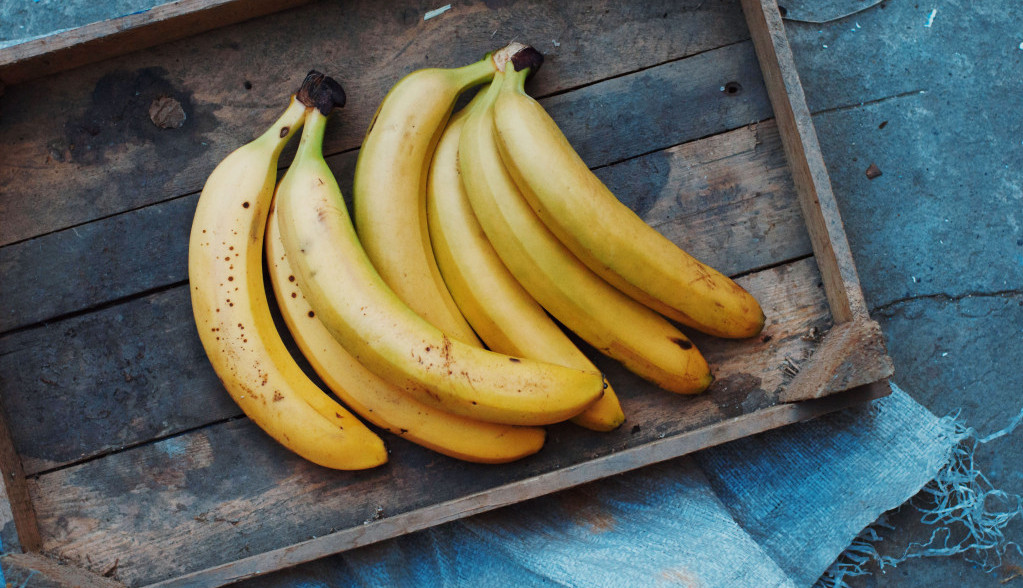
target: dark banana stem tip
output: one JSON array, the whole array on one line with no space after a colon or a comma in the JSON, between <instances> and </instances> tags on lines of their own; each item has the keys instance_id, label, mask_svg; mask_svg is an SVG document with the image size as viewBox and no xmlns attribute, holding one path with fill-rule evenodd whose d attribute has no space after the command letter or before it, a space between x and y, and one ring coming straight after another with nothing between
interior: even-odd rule
<instances>
[{"instance_id":1,"label":"dark banana stem tip","mask_svg":"<svg viewBox=\"0 0 1023 588\"><path fill-rule=\"evenodd\" d=\"M311 70L307 75L296 94L296 98L304 105L317 108L322 115L326 116L335 108L342 108L346 102L346 95L341 85L334 79L315 70Z\"/></svg>"},{"instance_id":2,"label":"dark banana stem tip","mask_svg":"<svg viewBox=\"0 0 1023 588\"><path fill-rule=\"evenodd\" d=\"M543 54L533 47L527 45L514 54L510 60L517 72L527 68L529 69L528 77L532 77L538 71L544 62L544 58Z\"/></svg>"}]
</instances>

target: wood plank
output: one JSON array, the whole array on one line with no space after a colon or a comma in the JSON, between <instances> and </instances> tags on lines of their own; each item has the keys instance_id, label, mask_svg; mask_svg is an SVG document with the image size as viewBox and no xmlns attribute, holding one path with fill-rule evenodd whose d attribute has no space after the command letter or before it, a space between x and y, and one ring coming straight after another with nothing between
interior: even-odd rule
<instances>
[{"instance_id":1,"label":"wood plank","mask_svg":"<svg viewBox=\"0 0 1023 588\"><path fill-rule=\"evenodd\" d=\"M330 125L327 140L328 154L357 148L380 99L401 76L417 67L465 65L512 39L536 42L549 59L530 87L542 97L744 40L749 36L733 1L710 3L694 0L626 4L589 2L492 4L478 1L460 5L424 23L418 2L319 3L274 15L9 88L0 100L5 122L0 128L0 244L8 244L197 191L216 163L271 122L309 69L315 67L339 78L349 94L349 103ZM188 118L181 129L158 129L148 118L149 104L162 94L180 101ZM657 87L659 93L683 92L678 101L684 102L686 87Z\"/></svg>"},{"instance_id":2,"label":"wood plank","mask_svg":"<svg viewBox=\"0 0 1023 588\"><path fill-rule=\"evenodd\" d=\"M5 483L0 483L0 545L4 552L19 552L22 550L15 523L13 510L7 492ZM0 470L0 476L7 477L4 470Z\"/></svg>"},{"instance_id":3,"label":"wood plank","mask_svg":"<svg viewBox=\"0 0 1023 588\"><path fill-rule=\"evenodd\" d=\"M4 541L1 545L0 553L12 548L27 551L39 551L42 541L29 491L21 458L16 450L8 423L6 411L0 405L0 470L3 504L3 516L0 520L3 524L1 537Z\"/></svg>"},{"instance_id":4,"label":"wood plank","mask_svg":"<svg viewBox=\"0 0 1023 588\"><path fill-rule=\"evenodd\" d=\"M238 415L210 368L195 335L186 287L179 287L75 317L0 337L0 370L7 374L0 386L14 420L14 437L30 474L136 443ZM599 170L608 185L621 193L635 189L654 196L644 212L664 234L704 261L734 275L810 254L810 246L781 149L780 138L769 122L641 157ZM42 281L38 295L48 305L47 287L74 300L76 290L121 296L123 276L163 276L170 285L186 279L187 230L195 200L173 201L91 224L74 231L63 232L7 248L19 249L60 237L72 243L39 247L38 251L70 251L73 255L62 270L51 262L47 272L26 277L6 269L18 281ZM106 233L115 252L77 256L77 242L102 244ZM30 313L32 299L19 300L0 283L11 307ZM30 270L47 259L42 255L21 263ZM702 164L692 159L696 153L714 153ZM349 169L352 157L335 157L334 161ZM161 244L151 253L144 242ZM163 284L144 281L146 288ZM104 298L91 298L92 305Z\"/></svg>"},{"instance_id":5,"label":"wood plank","mask_svg":"<svg viewBox=\"0 0 1023 588\"><path fill-rule=\"evenodd\" d=\"M259 576L269 572L288 568L326 556L473 515L479 514L670 459L704 448L724 443L877 399L891 393L885 381L854 389L822 399L795 404L784 404L766 409L756 416L749 415L683 434L597 458L585 464L570 466L526 480L373 522L359 528L347 529L303 541L291 546L248 557L153 584L152 588L174 588L197 585L220 586Z\"/></svg>"},{"instance_id":6,"label":"wood plank","mask_svg":"<svg viewBox=\"0 0 1023 588\"><path fill-rule=\"evenodd\" d=\"M216 28L263 16L305 4L311 0L178 0L156 6L148 10L90 24L0 49L0 84L11 85L50 75L141 49L187 37Z\"/></svg>"},{"instance_id":7,"label":"wood plank","mask_svg":"<svg viewBox=\"0 0 1023 588\"><path fill-rule=\"evenodd\" d=\"M0 248L0 299L5 302L0 322L0 332L33 324L137 294L187 280L187 243L198 194L159 204L5 247Z\"/></svg>"},{"instance_id":8,"label":"wood plank","mask_svg":"<svg viewBox=\"0 0 1023 588\"><path fill-rule=\"evenodd\" d=\"M808 254L810 247L776 125L772 119L597 169L596 173L615 194L647 222L693 255L728 275L734 275Z\"/></svg>"},{"instance_id":9,"label":"wood plank","mask_svg":"<svg viewBox=\"0 0 1023 588\"><path fill-rule=\"evenodd\" d=\"M806 254L809 250L795 198L790 176L775 123L768 121L598 168L597 175L648 222L696 256L724 272L734 274ZM187 237L198 195L191 195L0 248L0 300L6 301L0 319L0 332L33 324L187 280ZM357 151L329 157L329 162L347 195L350 191ZM766 238L773 231L787 231L787 237ZM731 207L706 217L707 208ZM768 202L754 202L754 198L770 198ZM667 135L657 138L661 142L669 140Z\"/></svg>"},{"instance_id":10,"label":"wood plank","mask_svg":"<svg viewBox=\"0 0 1023 588\"><path fill-rule=\"evenodd\" d=\"M608 80L604 82L541 100L542 104L589 167L597 167L767 119L773 116L753 47L750 42L740 42L680 60ZM733 93L725 92L726 87L742 88Z\"/></svg>"},{"instance_id":11,"label":"wood plank","mask_svg":"<svg viewBox=\"0 0 1023 588\"><path fill-rule=\"evenodd\" d=\"M869 317L852 256L811 117L799 79L776 0L742 0L742 5L783 141L815 253L821 265L826 290L836 322L844 322Z\"/></svg>"},{"instance_id":12,"label":"wood plank","mask_svg":"<svg viewBox=\"0 0 1023 588\"><path fill-rule=\"evenodd\" d=\"M78 567L62 563L42 555L31 553L9 553L0 558L0 562L8 586L14 586L38 588L124 588L122 584L108 578L101 574L90 572Z\"/></svg>"},{"instance_id":13,"label":"wood plank","mask_svg":"<svg viewBox=\"0 0 1023 588\"><path fill-rule=\"evenodd\" d=\"M886 379L894 373L893 360L888 356L883 333L877 322L870 320L858 319L850 322L839 323L826 334L818 350L795 376L779 400L786 402L792 402L821 397L855 386Z\"/></svg>"},{"instance_id":14,"label":"wood plank","mask_svg":"<svg viewBox=\"0 0 1023 588\"><path fill-rule=\"evenodd\" d=\"M25 468L30 474L188 428L241 414L212 371L195 331L187 285L122 304L0 338L0 392L10 416L11 433Z\"/></svg>"},{"instance_id":15,"label":"wood plank","mask_svg":"<svg viewBox=\"0 0 1023 588\"><path fill-rule=\"evenodd\" d=\"M764 337L743 341L700 341L720 378L706 395L686 397L665 393L612 366L605 366L629 416L626 425L613 433L599 434L566 424L551 427L547 446L540 454L514 464L497 467L461 463L387 436L393 460L381 469L354 473L327 471L293 456L244 419L233 420L38 476L30 486L44 538L44 552L92 570L105 570L118 560L115 579L133 585L161 580L289 545L345 528L358 537L364 522L387 518L518 482L536 491L552 489L529 478L653 443L646 451L657 453L658 441L712 427L697 435L701 443L721 442L736 431L728 424L745 415L755 415L738 428L745 434L759 421L755 413L773 407L788 378L782 368L783 358L809 355L816 344L800 336L813 326L826 328L830 317L812 258L745 276L741 282L762 300L771 318ZM608 473L598 468L579 468L590 480Z\"/></svg>"},{"instance_id":16,"label":"wood plank","mask_svg":"<svg viewBox=\"0 0 1023 588\"><path fill-rule=\"evenodd\" d=\"M60 315L108 304L93 312L0 336L0 397L22 407L14 440L33 476L28 483L46 553L131 585L178 577L186 585L222 583L521 500L754 433L872 397L876 390L793 404L779 402L794 380L792 366L823 365L818 334L833 328L821 274L812 258L775 265L811 252L792 183L775 146L770 164L761 159L768 124L740 128L727 140L687 149L680 135L737 127L770 113L762 85L739 81L740 92L720 91L741 72L756 72L745 25L736 26L734 2L674 4L465 4L424 23L420 4L320 5L241 25L20 86L4 99L5 125L0 130L0 243L21 242L63 256L53 270L88 257L73 252L70 227L94 230L90 243L110 242L126 250L102 253L95 266L154 273L114 285L115 274L100 274L95 294L71 295L73 310L47 309ZM658 195L635 200L647 220L702 257L703 250L731 273L760 298L769 318L763 336L742 342L694 336L719 378L707 395L687 399L656 390L604 357L594 357L621 395L630 421L616 432L601 435L565 424L552 427L548 447L537 456L500 468L455 462L388 435L393 462L373 472L327 472L291 455L237 413L211 372L193 331L185 286L157 285L181 271L185 223L197 189L216 161L277 113L273 105L309 66L342 69L349 94L376 97L346 110L332 123L329 142L335 169L349 173L361 135L376 104L399 73L423 65L463 63L476 58L493 32L559 40L533 87L569 132L592 141L583 154L613 184L644 186ZM193 124L182 133L149 129L140 114L156 92L181 97ZM160 236L174 250L163 266L131 239L118 240L110 234L135 227ZM615 91L620 107L704 117L696 123L624 112L614 118L600 111ZM642 178L644 169L663 169L665 178ZM27 268L28 254L6 258ZM40 422L49 438L36 445ZM103 302L103 283L116 292ZM699 183L702 171L716 182Z\"/></svg>"}]
</instances>

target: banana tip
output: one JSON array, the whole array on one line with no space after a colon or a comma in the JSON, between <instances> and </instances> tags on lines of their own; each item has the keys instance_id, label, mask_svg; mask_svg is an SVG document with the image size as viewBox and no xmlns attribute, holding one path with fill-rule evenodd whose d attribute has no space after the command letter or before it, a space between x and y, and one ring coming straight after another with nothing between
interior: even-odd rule
<instances>
[{"instance_id":1,"label":"banana tip","mask_svg":"<svg viewBox=\"0 0 1023 588\"><path fill-rule=\"evenodd\" d=\"M346 102L346 95L340 83L330 77L315 70L310 70L296 94L297 99L306 106L316 108L326 117L334 108L342 108Z\"/></svg>"},{"instance_id":2,"label":"banana tip","mask_svg":"<svg viewBox=\"0 0 1023 588\"><path fill-rule=\"evenodd\" d=\"M544 58L543 54L533 47L522 43L513 41L501 49L495 52L492 57L499 71L505 72L507 64L511 63L515 71L521 71L528 68L530 76L534 75L539 69L544 62Z\"/></svg>"},{"instance_id":3,"label":"banana tip","mask_svg":"<svg viewBox=\"0 0 1023 588\"><path fill-rule=\"evenodd\" d=\"M530 76L534 75L540 68L544 61L544 56L536 49L530 46L525 46L511 56L511 62L517 72L528 68Z\"/></svg>"}]
</instances>

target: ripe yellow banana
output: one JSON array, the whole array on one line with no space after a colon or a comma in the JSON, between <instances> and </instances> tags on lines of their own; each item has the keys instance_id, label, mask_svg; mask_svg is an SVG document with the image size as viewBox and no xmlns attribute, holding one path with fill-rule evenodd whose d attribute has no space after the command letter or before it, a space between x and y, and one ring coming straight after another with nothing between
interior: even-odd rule
<instances>
[{"instance_id":1,"label":"ripe yellow banana","mask_svg":"<svg viewBox=\"0 0 1023 588\"><path fill-rule=\"evenodd\" d=\"M438 144L431 165L427 188L427 214L430 237L442 276L459 308L476 332L491 350L506 354L536 359L585 370L598 370L514 278L497 255L476 219L463 186L458 167L458 147L460 134L469 112L481 102L485 93L482 89L469 105L453 115ZM576 424L599 431L610 431L621 425L625 418L616 394L608 386L603 397L573 419Z\"/></svg>"},{"instance_id":2,"label":"ripe yellow banana","mask_svg":"<svg viewBox=\"0 0 1023 588\"><path fill-rule=\"evenodd\" d=\"M486 421L522 425L549 424L573 417L603 394L603 375L499 354L452 339L414 312L386 285L363 250L348 215L340 190L321 154L325 117L313 109L308 115L295 159L277 189L277 214L286 254L314 314L356 360L421 402L455 414Z\"/></svg>"},{"instance_id":3,"label":"ripe yellow banana","mask_svg":"<svg viewBox=\"0 0 1023 588\"><path fill-rule=\"evenodd\" d=\"M446 288L440 275L429 240L425 209L425 187L429 164L438 138L452 111L458 96L466 89L489 80L496 68L493 56L488 54L483 60L460 68L432 68L417 70L403 78L388 92L378 109L362 144L357 161L353 189L353 216L358 235L367 254L386 284L407 304L429 322L450 336L463 342L479 345L479 340L461 314Z\"/></svg>"},{"instance_id":4,"label":"ripe yellow banana","mask_svg":"<svg viewBox=\"0 0 1023 588\"><path fill-rule=\"evenodd\" d=\"M502 90L500 72L488 90L483 103L469 115L461 133L458 152L463 181L475 215L504 264L529 294L563 324L600 351L622 362L628 369L666 389L678 393L696 393L704 390L713 380L706 361L690 341L664 318L620 292L585 266L547 229L522 196L501 159L493 124L495 103Z\"/></svg>"},{"instance_id":5,"label":"ripe yellow banana","mask_svg":"<svg viewBox=\"0 0 1023 588\"><path fill-rule=\"evenodd\" d=\"M284 446L314 463L336 469L366 469L385 463L388 455L381 439L319 388L304 373L291 356L275 328L265 294L262 271L262 241L277 172L276 164L280 151L302 122L307 107L294 98L282 117L259 138L233 152L216 167L203 188L192 225L189 246L189 276L192 304L200 339L215 370L230 395L251 420Z\"/></svg>"},{"instance_id":6,"label":"ripe yellow banana","mask_svg":"<svg viewBox=\"0 0 1023 588\"><path fill-rule=\"evenodd\" d=\"M310 317L312 310L305 298L285 253L275 211L272 207L266 230L266 258L273 289L282 315L298 346L315 371L332 391L357 414L376 425L412 442L451 457L477 463L506 463L535 453L541 449L545 440L545 432L542 428L509 426L474 420L443 412L419 402L365 368L334 339L316 316Z\"/></svg>"},{"instance_id":7,"label":"ripe yellow banana","mask_svg":"<svg viewBox=\"0 0 1023 588\"><path fill-rule=\"evenodd\" d=\"M523 86L529 70L509 67L494 110L494 122L503 159L524 196L548 228L577 256L596 273L629 295L671 318L696 329L720 337L743 338L755 335L764 327L764 315L757 301L746 291L726 276L695 259L647 224L630 209L619 201L589 169L542 106L525 93Z\"/></svg>"}]
</instances>

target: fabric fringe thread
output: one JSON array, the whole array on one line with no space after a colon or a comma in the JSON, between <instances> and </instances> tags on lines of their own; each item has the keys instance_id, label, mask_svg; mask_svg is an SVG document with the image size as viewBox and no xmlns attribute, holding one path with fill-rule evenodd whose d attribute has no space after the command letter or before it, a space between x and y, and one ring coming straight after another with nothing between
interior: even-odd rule
<instances>
[{"instance_id":1,"label":"fabric fringe thread","mask_svg":"<svg viewBox=\"0 0 1023 588\"><path fill-rule=\"evenodd\" d=\"M884 538L877 532L882 529L894 530L886 513L862 532L815 584L815 588L849 588L845 579L869 574L868 564L872 562L882 571L914 558L941 557L963 554L966 561L980 566L988 574L999 568L1007 551L1013 549L1023 557L1023 548L1017 543L1006 539L1004 530L1015 517L1023 517L1023 498L995 488L988 479L974 464L974 456L977 446L1012 433L1023 421L1023 409L1008 426L981 439L976 430L959 421L959 411L940 420L939 428L954 441L951 453L932 481L907 503L922 514L921 522L936 527L926 542L912 542L899 557L882 555L876 547Z\"/></svg>"}]
</instances>

